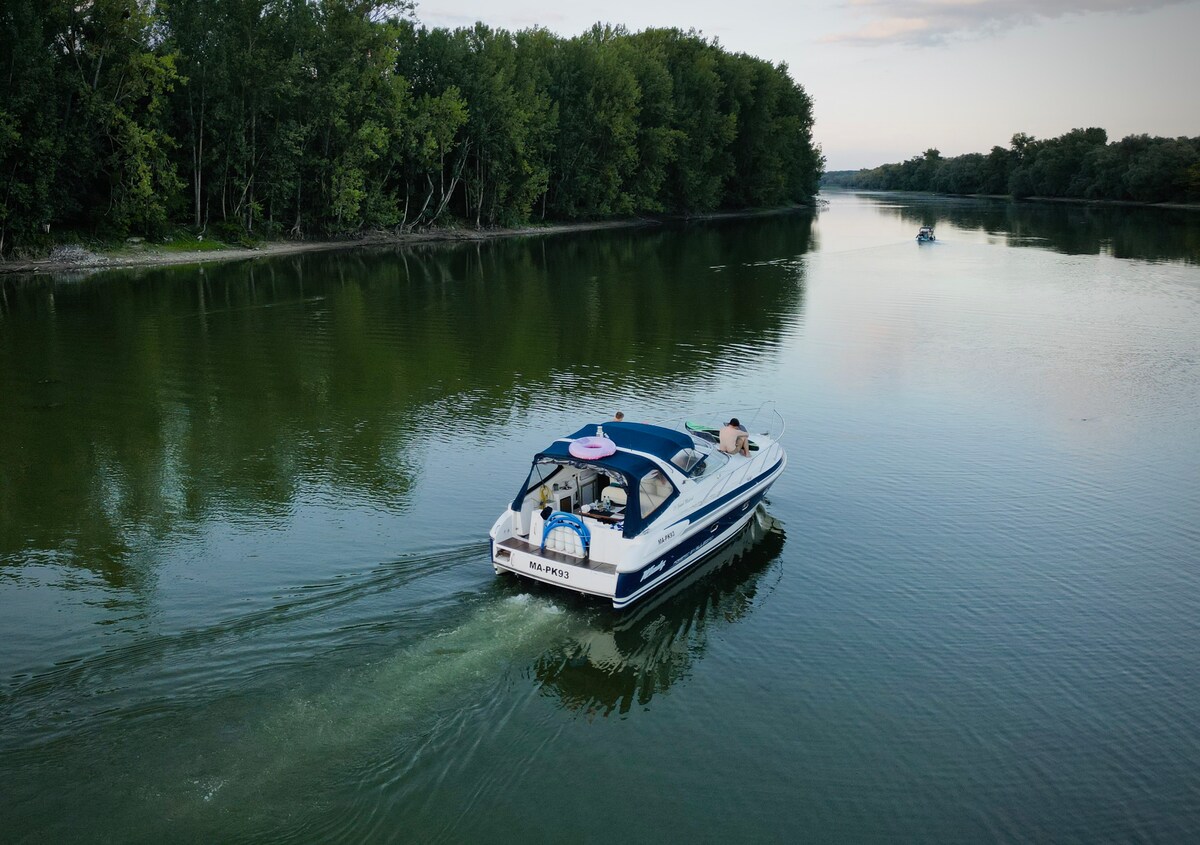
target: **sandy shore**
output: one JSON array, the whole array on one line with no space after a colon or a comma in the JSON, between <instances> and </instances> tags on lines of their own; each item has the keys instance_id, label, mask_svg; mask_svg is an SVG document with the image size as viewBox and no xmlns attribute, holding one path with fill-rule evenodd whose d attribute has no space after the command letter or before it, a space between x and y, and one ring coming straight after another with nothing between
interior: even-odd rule
<instances>
[{"instance_id":1,"label":"sandy shore","mask_svg":"<svg viewBox=\"0 0 1200 845\"><path fill-rule=\"evenodd\" d=\"M462 229L436 229L406 233L375 232L352 238L316 241L269 241L252 248L232 246L213 250L165 250L148 243L111 251L92 252L79 248L72 250L69 257L0 261L0 274L45 274L65 272L92 271L129 267L177 265L248 259L322 251L353 249L363 247L441 242L468 242L520 236L535 236L603 229L628 228L657 225L660 221L636 218L627 220L478 230Z\"/></svg>"}]
</instances>

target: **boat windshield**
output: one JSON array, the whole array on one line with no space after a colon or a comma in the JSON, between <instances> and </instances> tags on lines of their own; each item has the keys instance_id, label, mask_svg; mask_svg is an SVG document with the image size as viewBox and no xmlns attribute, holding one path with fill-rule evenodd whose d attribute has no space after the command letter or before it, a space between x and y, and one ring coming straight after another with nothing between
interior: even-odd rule
<instances>
[{"instance_id":1,"label":"boat windshield","mask_svg":"<svg viewBox=\"0 0 1200 845\"><path fill-rule=\"evenodd\" d=\"M682 471L686 474L691 475L703 462L705 454L694 448L685 448L676 453L671 462Z\"/></svg>"},{"instance_id":2,"label":"boat windshield","mask_svg":"<svg viewBox=\"0 0 1200 845\"><path fill-rule=\"evenodd\" d=\"M548 461L536 461L533 465L525 485L523 495L530 493L546 483L554 476L563 470L563 465Z\"/></svg>"},{"instance_id":3,"label":"boat windshield","mask_svg":"<svg viewBox=\"0 0 1200 845\"><path fill-rule=\"evenodd\" d=\"M672 461L677 466L693 479L698 479L711 474L725 465L729 459L728 455L719 451L714 443L707 439L693 434L693 447L681 450Z\"/></svg>"}]
</instances>

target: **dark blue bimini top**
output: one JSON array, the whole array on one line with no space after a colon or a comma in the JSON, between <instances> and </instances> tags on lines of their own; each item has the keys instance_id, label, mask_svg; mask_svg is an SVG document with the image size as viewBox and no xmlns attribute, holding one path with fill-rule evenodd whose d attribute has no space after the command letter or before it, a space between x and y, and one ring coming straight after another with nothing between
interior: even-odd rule
<instances>
[{"instance_id":1,"label":"dark blue bimini top","mask_svg":"<svg viewBox=\"0 0 1200 845\"><path fill-rule=\"evenodd\" d=\"M622 476L627 490L636 491L641 480L660 466L644 455L652 455L667 463L682 449L694 446L691 437L685 433L647 424L618 422L600 422L605 435L619 448L614 454L593 460L583 460L572 456L569 451L570 441L586 437L596 436L597 424L588 425L564 439L556 440L534 457L534 465L546 460L570 464L578 467L590 466L611 475ZM628 538L639 533L649 521L640 513L640 503L636 495L629 495L623 534ZM528 480L511 505L517 511L528 489ZM623 450L634 450L645 454L635 454ZM663 512L660 507L655 513Z\"/></svg>"},{"instance_id":2,"label":"dark blue bimini top","mask_svg":"<svg viewBox=\"0 0 1200 845\"><path fill-rule=\"evenodd\" d=\"M596 459L580 459L569 454L569 441L556 441L535 457L535 462L548 459L572 464L581 467L590 466L625 476L636 485L653 470L659 469L658 465L644 456L618 450L611 455ZM605 433L609 431L606 426Z\"/></svg>"},{"instance_id":3,"label":"dark blue bimini top","mask_svg":"<svg viewBox=\"0 0 1200 845\"><path fill-rule=\"evenodd\" d=\"M693 443L690 436L682 432L663 427L639 423L619 422L606 422L586 426L569 436L570 440L596 435L597 425L602 426L605 435L621 449L629 449L653 455L668 463L682 449L692 447Z\"/></svg>"}]
</instances>

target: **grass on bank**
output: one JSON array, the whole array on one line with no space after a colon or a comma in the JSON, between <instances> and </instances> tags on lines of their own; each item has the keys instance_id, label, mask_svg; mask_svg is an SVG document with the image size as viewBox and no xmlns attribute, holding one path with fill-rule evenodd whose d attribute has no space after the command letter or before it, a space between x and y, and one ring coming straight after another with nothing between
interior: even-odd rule
<instances>
[{"instance_id":1,"label":"grass on bank","mask_svg":"<svg viewBox=\"0 0 1200 845\"><path fill-rule=\"evenodd\" d=\"M262 239L245 231L236 225L218 225L198 231L190 228L173 229L157 237L110 237L92 232L64 230L27 237L20 247L14 249L3 258L18 262L26 261L61 260L68 263L91 257L136 255L161 252L171 254L195 252L218 252L233 248L251 248L261 245Z\"/></svg>"},{"instance_id":2,"label":"grass on bank","mask_svg":"<svg viewBox=\"0 0 1200 845\"><path fill-rule=\"evenodd\" d=\"M179 233L159 243L147 243L146 246L173 253L182 252L207 252L227 249L231 245L214 239L203 236L198 237L190 233Z\"/></svg>"}]
</instances>

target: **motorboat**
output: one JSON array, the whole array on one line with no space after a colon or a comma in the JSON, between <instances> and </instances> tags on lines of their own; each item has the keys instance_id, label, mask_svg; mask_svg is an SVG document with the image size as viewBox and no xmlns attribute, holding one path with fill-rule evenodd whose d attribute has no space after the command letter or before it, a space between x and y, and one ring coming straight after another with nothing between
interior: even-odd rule
<instances>
[{"instance_id":1,"label":"motorboat","mask_svg":"<svg viewBox=\"0 0 1200 845\"><path fill-rule=\"evenodd\" d=\"M787 465L785 451L770 433L749 434L749 456L721 452L717 428L693 423L678 428L641 423L606 422L587 425L570 435L555 440L533 457L531 469L508 508L498 518L490 530L491 558L497 574L512 573L572 591L610 599L614 608L625 608L641 600L734 539L753 517L756 508Z\"/></svg>"},{"instance_id":2,"label":"motorboat","mask_svg":"<svg viewBox=\"0 0 1200 845\"><path fill-rule=\"evenodd\" d=\"M916 239L919 242L931 242L936 240L933 227L929 226L921 226Z\"/></svg>"}]
</instances>

